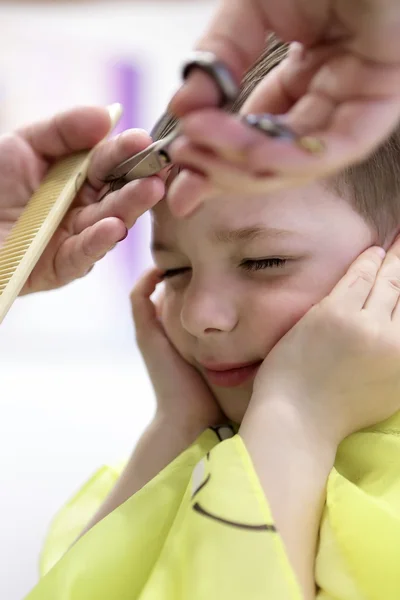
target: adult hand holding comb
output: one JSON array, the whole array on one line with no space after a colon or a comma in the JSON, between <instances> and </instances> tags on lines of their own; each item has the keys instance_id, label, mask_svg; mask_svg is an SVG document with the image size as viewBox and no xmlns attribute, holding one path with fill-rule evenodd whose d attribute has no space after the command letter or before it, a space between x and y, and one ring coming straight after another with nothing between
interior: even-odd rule
<instances>
[{"instance_id":1,"label":"adult hand holding comb","mask_svg":"<svg viewBox=\"0 0 400 600\"><path fill-rule=\"evenodd\" d=\"M14 225L22 214L33 194L40 186L51 167L65 157L76 156L82 151L83 159L88 151L98 145L91 158L85 183L74 191L70 207L42 253L22 289L22 294L58 288L87 273L95 263L127 235L127 231L141 214L157 202L164 195L164 185L160 178L154 177L132 183L110 194L99 202L106 188L104 181L109 171L125 159L149 145L151 139L145 132L131 130L100 144L118 118L121 107L113 105L109 110L99 107L79 107L57 115L50 119L24 127L12 134L0 137L0 248ZM5 273L5 265L0 263L0 271ZM12 254L7 259L11 265Z\"/></svg>"}]
</instances>

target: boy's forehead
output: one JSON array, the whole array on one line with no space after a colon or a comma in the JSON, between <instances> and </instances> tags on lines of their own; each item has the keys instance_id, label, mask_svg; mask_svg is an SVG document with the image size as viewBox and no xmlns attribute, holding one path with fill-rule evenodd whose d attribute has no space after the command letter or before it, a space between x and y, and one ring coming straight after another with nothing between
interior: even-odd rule
<instances>
[{"instance_id":1,"label":"boy's forehead","mask_svg":"<svg viewBox=\"0 0 400 600\"><path fill-rule=\"evenodd\" d=\"M277 218L272 218L271 212L262 200L257 201L253 199L250 203L244 199L232 201L228 198L211 200L203 204L193 216L186 219L176 218L171 212L166 200L162 200L152 211L152 251L159 251L171 250L181 243L209 243L213 245L222 246L229 244L240 245L267 238L272 239L285 239L299 236L299 228L295 222L286 226L285 221Z\"/></svg>"},{"instance_id":2,"label":"boy's forehead","mask_svg":"<svg viewBox=\"0 0 400 600\"><path fill-rule=\"evenodd\" d=\"M325 183L317 182L300 188L284 190L280 192L255 196L221 195L206 200L194 214L186 219L177 218L170 211L167 199L163 199L153 210L153 238L164 240L182 236L186 239L212 238L217 240L219 232L235 231L246 230L243 235L239 233L232 241L243 241L243 237L256 237L258 233L251 234L251 229L265 229L267 235L281 238L289 233L294 237L308 238L310 241L328 237L339 230L349 235L356 234L360 226L365 227L365 223L361 216L355 212L349 203L327 187Z\"/></svg>"},{"instance_id":3,"label":"boy's forehead","mask_svg":"<svg viewBox=\"0 0 400 600\"><path fill-rule=\"evenodd\" d=\"M216 230L224 230L254 227L256 223L258 228L264 227L268 228L285 229L289 228L294 230L299 229L300 220L313 220L311 205L305 206L298 197L294 198L280 198L276 196L248 196L222 195L205 201L193 215L185 219L175 217L171 212L166 198L160 201L152 210L152 227L153 233L169 233L189 231L194 232Z\"/></svg>"}]
</instances>

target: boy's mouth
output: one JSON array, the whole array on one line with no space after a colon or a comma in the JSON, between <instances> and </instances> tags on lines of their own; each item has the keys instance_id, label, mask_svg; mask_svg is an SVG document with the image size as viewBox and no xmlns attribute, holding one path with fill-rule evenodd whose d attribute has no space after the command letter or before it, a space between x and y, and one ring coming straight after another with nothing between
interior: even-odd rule
<instances>
[{"instance_id":1,"label":"boy's mouth","mask_svg":"<svg viewBox=\"0 0 400 600\"><path fill-rule=\"evenodd\" d=\"M243 384L254 378L257 373L258 369L263 361L259 360L250 363L224 364L210 363L201 365L205 376L210 383L219 387L235 387Z\"/></svg>"}]
</instances>

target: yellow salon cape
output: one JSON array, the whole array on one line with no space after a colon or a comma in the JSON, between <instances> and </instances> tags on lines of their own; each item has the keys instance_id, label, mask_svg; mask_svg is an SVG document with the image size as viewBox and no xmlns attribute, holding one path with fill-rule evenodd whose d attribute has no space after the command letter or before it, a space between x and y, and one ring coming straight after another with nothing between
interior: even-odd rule
<instances>
[{"instance_id":1,"label":"yellow salon cape","mask_svg":"<svg viewBox=\"0 0 400 600\"><path fill-rule=\"evenodd\" d=\"M87 533L69 550L70 545L84 527L115 483L123 467L101 469L58 514L52 524L41 558L42 579L26 600L300 600L301 595L267 502L245 447L239 435L228 426L204 432L196 442L142 489ZM328 480L326 505L321 525L315 576L319 589L318 600L400 600L400 416L396 415L384 423L348 437L340 446L334 468Z\"/></svg>"}]
</instances>

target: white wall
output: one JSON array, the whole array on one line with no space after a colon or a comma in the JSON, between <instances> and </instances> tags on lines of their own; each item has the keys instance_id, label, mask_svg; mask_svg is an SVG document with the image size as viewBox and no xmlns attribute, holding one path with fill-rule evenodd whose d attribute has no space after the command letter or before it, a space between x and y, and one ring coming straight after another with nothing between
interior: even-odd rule
<instances>
[{"instance_id":1,"label":"white wall","mask_svg":"<svg viewBox=\"0 0 400 600\"><path fill-rule=\"evenodd\" d=\"M132 234L85 279L58 291L19 299L0 329L0 599L20 600L36 582L38 554L46 528L52 515L86 478L102 463L116 460L128 454L151 415L154 407L151 389L134 344L127 295L137 273L149 262L148 244L148 222L145 218ZM0 133L13 127L78 103L107 103L118 99L118 87L113 88L112 63L121 59L132 62L140 71L139 111L141 127L150 128L179 82L179 65L204 27L215 2L173 3L144 1L135 3L110 1L79 6L70 5L16 6L0 3Z\"/></svg>"}]
</instances>

